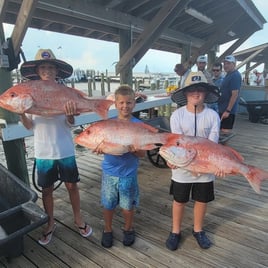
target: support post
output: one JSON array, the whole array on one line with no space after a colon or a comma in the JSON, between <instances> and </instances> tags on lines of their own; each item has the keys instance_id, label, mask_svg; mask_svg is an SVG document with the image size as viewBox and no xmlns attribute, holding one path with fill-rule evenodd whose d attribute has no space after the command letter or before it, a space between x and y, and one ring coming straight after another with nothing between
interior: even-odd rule
<instances>
[{"instance_id":1,"label":"support post","mask_svg":"<svg viewBox=\"0 0 268 268\"><path fill-rule=\"evenodd\" d=\"M25 183L29 186L30 185L29 180L27 165L26 166L25 152L24 139L17 139L10 141L2 141L4 151L8 170L14 174ZM4 91L12 86L11 72L10 72L3 68L0 68L0 93L1 95ZM16 114L12 113L0 108L0 118L4 119L8 123L6 124L13 123L18 123L18 117ZM3 43L5 39L4 35L3 26L4 25L0 24L0 42Z\"/></svg>"},{"instance_id":2,"label":"support post","mask_svg":"<svg viewBox=\"0 0 268 268\"><path fill-rule=\"evenodd\" d=\"M119 46L119 53L120 59L124 54L131 46L132 41L131 38L131 29L129 30L119 30L120 37ZM120 73L120 83L123 84L127 84L132 87L132 79L133 75L132 70L132 62L129 62L122 70Z\"/></svg>"}]
</instances>

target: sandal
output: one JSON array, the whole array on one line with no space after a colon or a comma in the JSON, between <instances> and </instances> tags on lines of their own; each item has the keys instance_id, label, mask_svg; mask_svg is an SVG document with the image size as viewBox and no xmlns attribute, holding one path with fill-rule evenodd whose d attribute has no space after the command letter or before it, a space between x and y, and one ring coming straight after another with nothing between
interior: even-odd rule
<instances>
[{"instance_id":1,"label":"sandal","mask_svg":"<svg viewBox=\"0 0 268 268\"><path fill-rule=\"evenodd\" d=\"M85 237L89 237L92 233L93 231L91 227L86 223L85 223L84 227L79 227L78 225L79 232L81 236L87 238ZM88 232L87 230L88 227Z\"/></svg>"},{"instance_id":2,"label":"sandal","mask_svg":"<svg viewBox=\"0 0 268 268\"><path fill-rule=\"evenodd\" d=\"M52 230L46 233L43 233L41 238L38 241L39 244L41 245L45 245L49 244L52 238L52 236L56 228L56 223L54 223Z\"/></svg>"}]
</instances>

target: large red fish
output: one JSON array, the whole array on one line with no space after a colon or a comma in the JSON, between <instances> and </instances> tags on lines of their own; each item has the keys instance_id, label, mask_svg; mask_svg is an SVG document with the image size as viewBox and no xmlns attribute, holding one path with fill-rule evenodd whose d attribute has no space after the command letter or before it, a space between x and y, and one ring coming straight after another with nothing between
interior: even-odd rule
<instances>
[{"instance_id":1,"label":"large red fish","mask_svg":"<svg viewBox=\"0 0 268 268\"><path fill-rule=\"evenodd\" d=\"M94 151L100 151L104 153L116 155L121 155L129 151L129 145L134 146L138 150L150 150L155 148L160 145L155 144L176 144L178 138L178 134L166 133L157 133L158 129L144 123L140 122L133 122L121 120L113 119L105 120L94 123L87 128L74 139L75 143L86 147Z\"/></svg>"},{"instance_id":2,"label":"large red fish","mask_svg":"<svg viewBox=\"0 0 268 268\"><path fill-rule=\"evenodd\" d=\"M88 98L82 91L59 84L53 81L46 81L38 80L36 81L31 81L19 84L10 88L0 96L0 106L5 109L19 114L24 113L34 114L44 116L49 116L53 115L64 114L64 104L70 100L76 103L77 111L78 113L89 112L97 112L102 117L106 119L109 108L114 102L110 100L91 98L93 99Z\"/></svg>"},{"instance_id":3,"label":"large red fish","mask_svg":"<svg viewBox=\"0 0 268 268\"><path fill-rule=\"evenodd\" d=\"M162 146L159 151L161 156L170 163L174 165L190 171L194 174L207 173L215 174L216 172L221 171L227 174L233 175L240 174L246 178L254 190L258 193L260 193L260 185L263 180L268 178L268 172L251 165L245 164L242 156L236 151L230 147L215 143L207 139L199 137L193 137L181 135L178 141L178 146Z\"/></svg>"}]
</instances>

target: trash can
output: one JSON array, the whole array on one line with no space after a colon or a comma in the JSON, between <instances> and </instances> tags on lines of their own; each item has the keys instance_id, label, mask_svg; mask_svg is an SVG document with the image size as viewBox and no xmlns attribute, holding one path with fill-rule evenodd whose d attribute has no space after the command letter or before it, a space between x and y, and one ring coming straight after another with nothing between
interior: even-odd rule
<instances>
[{"instance_id":1,"label":"trash can","mask_svg":"<svg viewBox=\"0 0 268 268\"><path fill-rule=\"evenodd\" d=\"M16 257L22 254L24 246L23 243L23 238L25 234L42 225L48 221L48 216L35 202L37 199L37 194L2 165L0 163L0 256L8 257L9 258Z\"/></svg>"}]
</instances>

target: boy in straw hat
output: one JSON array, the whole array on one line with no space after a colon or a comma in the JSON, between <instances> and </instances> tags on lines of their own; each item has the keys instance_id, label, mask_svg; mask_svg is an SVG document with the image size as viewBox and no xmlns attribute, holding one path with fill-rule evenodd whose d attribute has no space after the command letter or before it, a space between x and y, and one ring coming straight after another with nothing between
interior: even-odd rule
<instances>
[{"instance_id":1,"label":"boy in straw hat","mask_svg":"<svg viewBox=\"0 0 268 268\"><path fill-rule=\"evenodd\" d=\"M27 114L21 114L20 117L22 122L27 129L33 129L34 135L34 141L36 164L38 179L38 184L42 189L42 197L44 208L49 217L49 221L44 233L38 242L42 245L47 245L51 240L53 232L55 231L56 225L53 215L53 188L55 180L60 180L64 182L69 194L74 216L74 221L82 237L87 237L92 233L92 229L88 224L83 221L80 211L80 199L78 187L79 176L75 156L74 144L70 130L70 126L74 123L74 115L77 115L76 110L75 103L70 101L65 104L65 115L59 115L51 117L45 117ZM25 78L32 79L50 80L54 81L58 79L64 79L71 75L73 70L72 66L63 61L56 59L53 53L50 49L40 49L37 53L34 61L29 61L22 64L20 72Z\"/></svg>"},{"instance_id":2,"label":"boy in straw hat","mask_svg":"<svg viewBox=\"0 0 268 268\"><path fill-rule=\"evenodd\" d=\"M202 71L197 72L191 72L186 79L184 87L175 91L172 95L172 100L182 107L174 111L170 118L171 132L191 136L197 136L207 138L217 143L219 138L220 120L219 115L213 110L207 107L204 103L212 103L217 101L219 97L219 91L217 87L208 83ZM216 177L212 174L205 174L197 176L188 171L167 163L172 170L172 174L170 190L170 194L173 195L172 222L172 229L166 242L167 249L174 250L178 248L181 237L181 226L183 218L183 214L185 205L189 200L190 192L194 202L194 224L192 233L201 248L206 249L210 247L211 243L203 230L203 223L208 202L214 200L214 193L213 182ZM222 176L225 174L214 174L218 176Z\"/></svg>"}]
</instances>

